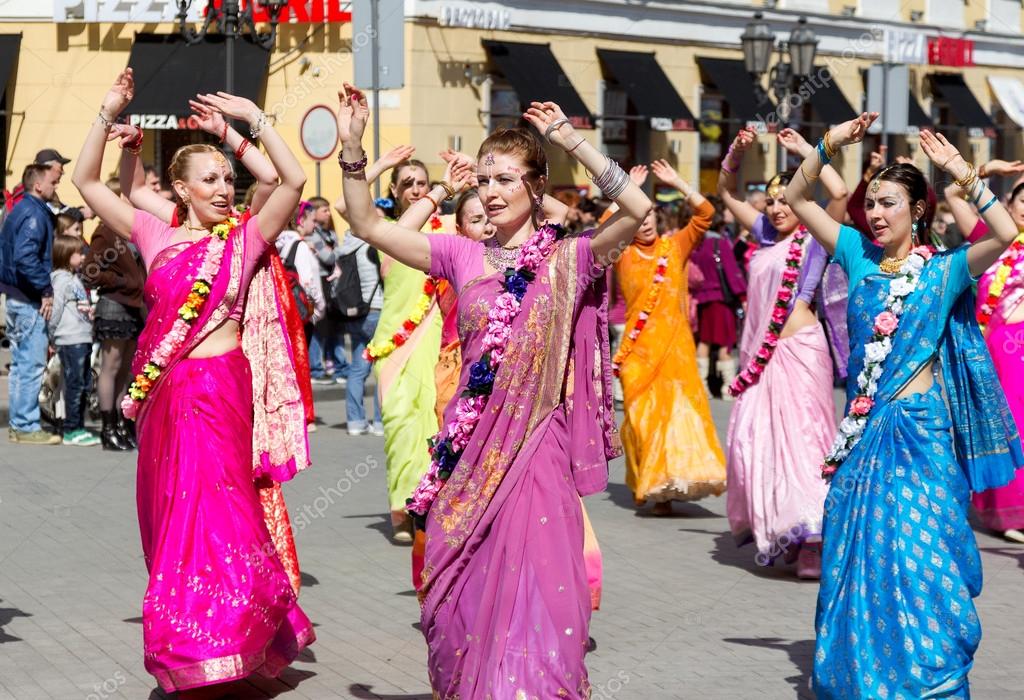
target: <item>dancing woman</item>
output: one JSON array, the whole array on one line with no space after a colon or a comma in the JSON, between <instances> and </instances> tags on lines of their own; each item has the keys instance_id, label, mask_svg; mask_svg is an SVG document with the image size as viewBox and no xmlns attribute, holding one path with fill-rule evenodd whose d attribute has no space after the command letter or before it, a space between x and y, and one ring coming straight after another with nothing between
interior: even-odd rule
<instances>
[{"instance_id":1,"label":"dancing woman","mask_svg":"<svg viewBox=\"0 0 1024 700\"><path fill-rule=\"evenodd\" d=\"M780 172L768 184L764 215L735 193L735 175L742 157L755 138L754 130L740 130L722 164L718 193L741 225L749 229L759 248L750 262L747 315L740 346L740 363L744 368L726 389L738 398L729 419L727 443L727 511L733 535L740 544L753 539L757 550L756 562L768 566L783 553L787 562L797 558L797 576L816 579L820 572L821 517L827 486L820 480L820 463L834 435L833 367L826 336L812 308L828 255L806 232L787 202L783 191L793 174ZM846 190L838 174L831 169L822 176L837 214ZM801 149L806 142L790 129L780 132L779 141L788 149Z\"/></svg>"},{"instance_id":2,"label":"dancing woman","mask_svg":"<svg viewBox=\"0 0 1024 700\"><path fill-rule=\"evenodd\" d=\"M231 218L235 179L227 160L213 146L185 146L176 152L170 168L183 226L173 227L119 199L99 181L106 134L133 95L134 85L130 67L123 72L106 96L84 144L72 179L87 204L118 234L135 242L149 271L145 291L149 312L134 364L135 379L124 404L125 413L138 421L139 451L137 498L143 549L150 577L143 603L145 666L167 692L238 680L254 673L275 676L314 638L313 628L301 610L266 527L254 479L285 480L309 463L304 417L287 336L277 310L272 279L256 267L294 211L305 180L302 168L260 110L250 101L222 94L201 96L203 103L229 117L246 120L261 139L281 179L259 213L240 226Z\"/></svg>"},{"instance_id":3,"label":"dancing woman","mask_svg":"<svg viewBox=\"0 0 1024 700\"><path fill-rule=\"evenodd\" d=\"M937 253L917 242L925 236L926 179L914 165L899 164L883 169L869 185L864 207L877 246L853 228L838 224L808 197L809 184L842 147L860 141L878 114L866 114L832 129L805 160L785 194L803 223L848 273L850 293L848 325L851 344L847 412L822 471L831 481L825 515L822 578L818 601L814 688L820 700L862 698L969 698L968 674L982 632L972 598L980 593L982 578L980 556L967 516L970 492L1004 485L1024 461L1018 435L974 317L972 278L990 268L1018 234L1013 219L944 136L922 131L921 147L936 166L949 174L975 200L990 232L973 245ZM946 397L934 376L940 370Z\"/></svg>"},{"instance_id":4,"label":"dancing woman","mask_svg":"<svg viewBox=\"0 0 1024 700\"><path fill-rule=\"evenodd\" d=\"M535 136L520 129L500 130L484 140L477 159L478 189L496 236L482 243L455 236L426 236L377 219L362 171L364 155L360 142L368 115L365 99L346 85L339 114L346 201L356 233L408 265L449 279L457 290L463 365L459 396L446 410L444 430L433 441L431 470L416 491L409 509L426 520L426 551L421 595L423 632L428 643L428 668L434 693L440 698L588 697L589 684L584 663L591 607L583 556L584 526L579 497L605 487L613 424L604 304L604 259L630 242L651 204L620 168L579 137L554 103L533 103L525 118L593 173L605 194L619 203L621 210L591 235L566 238L560 228L539 222L547 159Z\"/></svg>"},{"instance_id":5,"label":"dancing woman","mask_svg":"<svg viewBox=\"0 0 1024 700\"><path fill-rule=\"evenodd\" d=\"M625 420L621 432L626 458L626 479L638 506L653 500L655 515L671 514L673 500L688 501L723 493L726 484L725 461L710 412L708 397L697 371L696 351L688 316L686 268L691 251L699 244L715 213L707 199L683 180L666 161L652 162L654 177L682 193L693 213L685 228L658 234L654 212L649 213L615 267L627 307L627 333L612 362L623 384Z\"/></svg>"}]
</instances>

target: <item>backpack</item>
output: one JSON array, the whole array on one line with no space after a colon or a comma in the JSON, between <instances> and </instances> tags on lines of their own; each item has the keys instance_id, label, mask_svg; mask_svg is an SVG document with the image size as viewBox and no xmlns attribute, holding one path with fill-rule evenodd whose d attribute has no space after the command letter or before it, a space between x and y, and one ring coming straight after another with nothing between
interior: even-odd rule
<instances>
[{"instance_id":1,"label":"backpack","mask_svg":"<svg viewBox=\"0 0 1024 700\"><path fill-rule=\"evenodd\" d=\"M331 297L335 308L345 320L365 317L369 312L370 308L369 302L363 300L361 279L359 273L357 257L366 246L366 243L349 254L338 256L336 262L340 275L334 280L331 290ZM376 250L371 248L368 252L368 258L375 264L379 266L375 259ZM380 284L380 280L378 276L378 283L370 295L371 301Z\"/></svg>"},{"instance_id":2,"label":"backpack","mask_svg":"<svg viewBox=\"0 0 1024 700\"><path fill-rule=\"evenodd\" d=\"M283 264L287 281L303 324L309 323L314 311L314 305L302 285L295 264L295 259L299 245L305 245L301 239L293 243Z\"/></svg>"}]
</instances>

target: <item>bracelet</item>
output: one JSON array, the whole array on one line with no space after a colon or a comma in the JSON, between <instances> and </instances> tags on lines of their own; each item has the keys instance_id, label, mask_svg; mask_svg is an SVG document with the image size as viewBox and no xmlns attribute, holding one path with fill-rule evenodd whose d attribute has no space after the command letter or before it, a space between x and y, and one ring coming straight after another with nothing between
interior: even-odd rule
<instances>
[{"instance_id":1,"label":"bracelet","mask_svg":"<svg viewBox=\"0 0 1024 700\"><path fill-rule=\"evenodd\" d=\"M122 144L122 148L135 155L139 155L140 153L144 137L144 132L139 128L137 135L132 140Z\"/></svg>"},{"instance_id":2,"label":"bracelet","mask_svg":"<svg viewBox=\"0 0 1024 700\"><path fill-rule=\"evenodd\" d=\"M628 174L613 160L606 155L606 169L598 176L591 178L595 185L601 190L604 195L613 200L617 198L626 188L630 181Z\"/></svg>"},{"instance_id":3,"label":"bracelet","mask_svg":"<svg viewBox=\"0 0 1024 700\"><path fill-rule=\"evenodd\" d=\"M570 154L586 141L585 137L580 137L580 139L576 144L566 151L567 154Z\"/></svg>"},{"instance_id":4,"label":"bracelet","mask_svg":"<svg viewBox=\"0 0 1024 700\"><path fill-rule=\"evenodd\" d=\"M818 179L819 179L820 175L810 175L805 171L804 167L805 163L801 163L800 168L801 172L804 176L806 181L810 183Z\"/></svg>"},{"instance_id":5,"label":"bracelet","mask_svg":"<svg viewBox=\"0 0 1024 700\"><path fill-rule=\"evenodd\" d=\"M996 203L998 199L996 195L993 194L992 198L979 210L979 215L983 215L990 207Z\"/></svg>"},{"instance_id":6,"label":"bracelet","mask_svg":"<svg viewBox=\"0 0 1024 700\"><path fill-rule=\"evenodd\" d=\"M439 203L428 193L422 196L433 204L433 211L436 211L439 207Z\"/></svg>"},{"instance_id":7,"label":"bracelet","mask_svg":"<svg viewBox=\"0 0 1024 700\"><path fill-rule=\"evenodd\" d=\"M116 123L112 120L107 118L102 112L101 109L97 114L98 118L102 123L104 127L108 129L112 127Z\"/></svg>"},{"instance_id":8,"label":"bracelet","mask_svg":"<svg viewBox=\"0 0 1024 700\"><path fill-rule=\"evenodd\" d=\"M822 166L828 165L832 159L828 154L828 149L823 138L819 140L816 149L817 153Z\"/></svg>"},{"instance_id":9,"label":"bracelet","mask_svg":"<svg viewBox=\"0 0 1024 700\"><path fill-rule=\"evenodd\" d=\"M445 201L446 201L454 197L456 193L455 189L447 182L442 179L439 183L444 190L446 194Z\"/></svg>"},{"instance_id":10,"label":"bracelet","mask_svg":"<svg viewBox=\"0 0 1024 700\"><path fill-rule=\"evenodd\" d=\"M720 170L724 171L727 173L735 175L738 169L737 167L729 167L728 162L732 153L730 151L723 160L720 166Z\"/></svg>"},{"instance_id":11,"label":"bracelet","mask_svg":"<svg viewBox=\"0 0 1024 700\"><path fill-rule=\"evenodd\" d=\"M226 139L228 128L228 124L226 119L224 122L224 127L222 133L220 137L220 143L224 143Z\"/></svg>"},{"instance_id":12,"label":"bracelet","mask_svg":"<svg viewBox=\"0 0 1024 700\"><path fill-rule=\"evenodd\" d=\"M243 138L240 143L238 147L234 152L234 156L236 160L241 160L248 149L252 146L252 142L248 140Z\"/></svg>"},{"instance_id":13,"label":"bracelet","mask_svg":"<svg viewBox=\"0 0 1024 700\"><path fill-rule=\"evenodd\" d=\"M830 131L826 131L822 140L824 145L825 151L829 161L833 159L837 154L839 150L835 147L831 140Z\"/></svg>"},{"instance_id":14,"label":"bracelet","mask_svg":"<svg viewBox=\"0 0 1024 700\"><path fill-rule=\"evenodd\" d=\"M967 185L972 184L977 177L977 173L974 165L970 163L967 163L968 169L968 173L962 178L953 181L955 184L965 191L969 191Z\"/></svg>"},{"instance_id":15,"label":"bracelet","mask_svg":"<svg viewBox=\"0 0 1024 700\"><path fill-rule=\"evenodd\" d=\"M544 133L545 140L550 141L551 134L558 129L563 125L570 123L568 119L564 118L560 118L555 121L547 127Z\"/></svg>"},{"instance_id":16,"label":"bracelet","mask_svg":"<svg viewBox=\"0 0 1024 700\"><path fill-rule=\"evenodd\" d=\"M365 153L361 159L353 162L348 162L343 159L343 151L339 151L338 156L339 165L344 173L354 174L363 171L367 164L367 157Z\"/></svg>"},{"instance_id":17,"label":"bracelet","mask_svg":"<svg viewBox=\"0 0 1024 700\"><path fill-rule=\"evenodd\" d=\"M254 124L250 124L250 134L253 139L259 138L260 134L267 124L268 118L264 112L260 111L257 116Z\"/></svg>"},{"instance_id":18,"label":"bracelet","mask_svg":"<svg viewBox=\"0 0 1024 700\"><path fill-rule=\"evenodd\" d=\"M986 187L982 181L979 179L975 181L975 185L973 189L975 190L975 194L972 198L973 203L977 206L979 204L981 199L986 189Z\"/></svg>"}]
</instances>

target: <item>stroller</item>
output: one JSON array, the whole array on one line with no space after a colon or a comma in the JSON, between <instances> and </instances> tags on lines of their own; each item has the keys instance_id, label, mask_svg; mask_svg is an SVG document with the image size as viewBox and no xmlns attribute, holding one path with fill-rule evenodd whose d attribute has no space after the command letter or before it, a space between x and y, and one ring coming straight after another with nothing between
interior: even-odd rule
<instances>
[{"instance_id":1,"label":"stroller","mask_svg":"<svg viewBox=\"0 0 1024 700\"><path fill-rule=\"evenodd\" d=\"M49 358L44 372L42 384L39 395L41 418L59 434L63 434L63 424L66 412L62 365L58 353L51 347L49 351ZM82 414L96 422L100 419L97 388L99 359L99 344L94 342L90 362L90 377Z\"/></svg>"}]
</instances>

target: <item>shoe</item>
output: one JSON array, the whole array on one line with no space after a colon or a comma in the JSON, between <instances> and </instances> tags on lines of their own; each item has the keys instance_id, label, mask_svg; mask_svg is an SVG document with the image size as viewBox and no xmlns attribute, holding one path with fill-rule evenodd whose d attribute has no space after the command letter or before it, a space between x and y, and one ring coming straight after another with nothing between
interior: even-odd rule
<instances>
[{"instance_id":1,"label":"shoe","mask_svg":"<svg viewBox=\"0 0 1024 700\"><path fill-rule=\"evenodd\" d=\"M84 446L92 446L99 445L101 441L96 435L84 429L78 429L64 434L62 442L63 445Z\"/></svg>"},{"instance_id":2,"label":"shoe","mask_svg":"<svg viewBox=\"0 0 1024 700\"><path fill-rule=\"evenodd\" d=\"M696 359L698 372L702 385L706 393L710 396L710 390L708 386L708 377L710 366L710 359L705 357L699 357Z\"/></svg>"},{"instance_id":3,"label":"shoe","mask_svg":"<svg viewBox=\"0 0 1024 700\"><path fill-rule=\"evenodd\" d=\"M9 439L13 442L20 444L33 445L55 445L61 443L61 436L41 430L23 432L9 429Z\"/></svg>"},{"instance_id":4,"label":"shoe","mask_svg":"<svg viewBox=\"0 0 1024 700\"><path fill-rule=\"evenodd\" d=\"M369 434L376 436L384 436L385 434L383 425L375 423L370 425L369 430Z\"/></svg>"},{"instance_id":5,"label":"shoe","mask_svg":"<svg viewBox=\"0 0 1024 700\"><path fill-rule=\"evenodd\" d=\"M331 385L335 384L335 380L333 376L324 376L322 377L314 377L311 379L311 383L317 385Z\"/></svg>"},{"instance_id":6,"label":"shoe","mask_svg":"<svg viewBox=\"0 0 1024 700\"><path fill-rule=\"evenodd\" d=\"M725 360L716 361L716 368L721 376L722 380L722 400L729 402L735 401L735 397L728 393L728 388L736 378L738 370L738 361L732 358Z\"/></svg>"},{"instance_id":7,"label":"shoe","mask_svg":"<svg viewBox=\"0 0 1024 700\"><path fill-rule=\"evenodd\" d=\"M360 436L369 433L369 427L365 425L361 427L354 428L350 427L347 431L349 436Z\"/></svg>"},{"instance_id":8,"label":"shoe","mask_svg":"<svg viewBox=\"0 0 1024 700\"><path fill-rule=\"evenodd\" d=\"M338 386L343 387L347 387L347 378L345 377L337 377L334 381Z\"/></svg>"},{"instance_id":9,"label":"shoe","mask_svg":"<svg viewBox=\"0 0 1024 700\"><path fill-rule=\"evenodd\" d=\"M116 412L118 421L116 431L126 445L131 449L137 449L137 442L135 437L134 422L124 417L119 408Z\"/></svg>"},{"instance_id":10,"label":"shoe","mask_svg":"<svg viewBox=\"0 0 1024 700\"><path fill-rule=\"evenodd\" d=\"M101 416L102 426L100 438L103 449L113 451L127 451L132 448L126 443L117 429L118 425L118 419L116 410L110 410L108 411L101 411Z\"/></svg>"},{"instance_id":11,"label":"shoe","mask_svg":"<svg viewBox=\"0 0 1024 700\"><path fill-rule=\"evenodd\" d=\"M403 545L412 544L414 540L413 533L413 525L411 519L407 518L399 524L393 524L392 542Z\"/></svg>"},{"instance_id":12,"label":"shoe","mask_svg":"<svg viewBox=\"0 0 1024 700\"><path fill-rule=\"evenodd\" d=\"M1018 529L1008 529L1002 533L1005 540L1020 544L1024 544L1024 532Z\"/></svg>"},{"instance_id":13,"label":"shoe","mask_svg":"<svg viewBox=\"0 0 1024 700\"><path fill-rule=\"evenodd\" d=\"M821 573L821 542L804 542L801 546L797 561L797 577L801 579L820 579Z\"/></svg>"},{"instance_id":14,"label":"shoe","mask_svg":"<svg viewBox=\"0 0 1024 700\"><path fill-rule=\"evenodd\" d=\"M651 512L652 515L659 517L671 516L673 513L672 501L666 501L664 502L660 502L654 503Z\"/></svg>"},{"instance_id":15,"label":"shoe","mask_svg":"<svg viewBox=\"0 0 1024 700\"><path fill-rule=\"evenodd\" d=\"M307 424L307 433L312 433L317 431L317 427L315 423L316 422L312 422Z\"/></svg>"}]
</instances>

